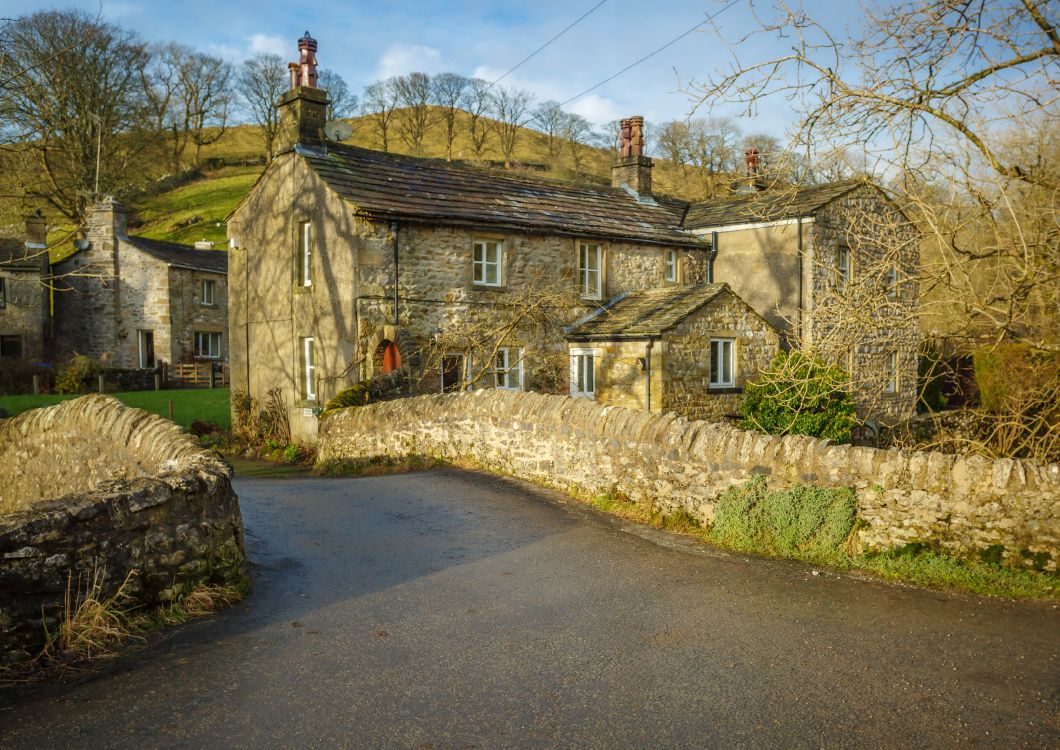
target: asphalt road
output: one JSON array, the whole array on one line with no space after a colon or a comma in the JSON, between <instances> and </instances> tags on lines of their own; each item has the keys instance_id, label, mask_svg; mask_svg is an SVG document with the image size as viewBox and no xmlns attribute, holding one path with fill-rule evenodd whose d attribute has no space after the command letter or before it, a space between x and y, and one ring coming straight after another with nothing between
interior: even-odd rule
<instances>
[{"instance_id":1,"label":"asphalt road","mask_svg":"<svg viewBox=\"0 0 1060 750\"><path fill-rule=\"evenodd\" d=\"M247 602L172 632L87 681L8 691L0 697L0 748L85 748L138 747L249 748L750 747L1058 747L1060 612L1055 606L992 601L890 586L827 573L815 576L805 565L721 554L702 545L596 514L556 495L495 477L447 470L378 478L238 480L256 586Z\"/></svg>"}]
</instances>

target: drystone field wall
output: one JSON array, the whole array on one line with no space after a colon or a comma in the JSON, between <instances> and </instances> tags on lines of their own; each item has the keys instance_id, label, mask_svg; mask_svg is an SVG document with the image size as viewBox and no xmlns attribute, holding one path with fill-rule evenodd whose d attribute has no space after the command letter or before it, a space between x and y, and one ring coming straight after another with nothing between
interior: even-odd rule
<instances>
[{"instance_id":1,"label":"drystone field wall","mask_svg":"<svg viewBox=\"0 0 1060 750\"><path fill-rule=\"evenodd\" d=\"M0 603L0 664L28 659L44 641L45 628L54 633L62 615L68 588L75 599L95 583L97 598L111 597L123 585L128 605L149 605L171 601L200 583L238 583L245 577L242 521L229 467L171 422L140 410L126 407L111 397L92 395L0 421Z\"/></svg>"},{"instance_id":2,"label":"drystone field wall","mask_svg":"<svg viewBox=\"0 0 1060 750\"><path fill-rule=\"evenodd\" d=\"M445 459L466 459L520 477L589 493L618 492L637 500L649 500L665 512L681 508L710 523L716 498L727 488L760 474L775 488L799 483L827 487L851 487L857 495L861 525L859 539L863 549L882 550L916 542L930 543L956 554L974 554L1001 545L1004 556L1036 554L1038 564L1055 571L1060 530L1060 465L1039 466L1029 462L847 446L799 436L776 437L740 430L731 426L598 404L586 399L494 390L471 393L430 395L351 408L334 413L320 423L319 461L427 455Z\"/></svg>"}]
</instances>

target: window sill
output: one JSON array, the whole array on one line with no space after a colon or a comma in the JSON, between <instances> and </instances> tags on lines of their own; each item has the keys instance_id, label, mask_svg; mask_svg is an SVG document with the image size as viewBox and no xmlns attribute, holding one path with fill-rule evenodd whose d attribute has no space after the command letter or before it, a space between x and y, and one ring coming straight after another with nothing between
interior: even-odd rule
<instances>
[{"instance_id":1,"label":"window sill","mask_svg":"<svg viewBox=\"0 0 1060 750\"><path fill-rule=\"evenodd\" d=\"M477 283L473 283L471 287L472 291L495 292L508 292L506 285L492 285Z\"/></svg>"},{"instance_id":2,"label":"window sill","mask_svg":"<svg viewBox=\"0 0 1060 750\"><path fill-rule=\"evenodd\" d=\"M715 395L742 394L744 389L742 387L734 386L708 386L708 393Z\"/></svg>"},{"instance_id":3,"label":"window sill","mask_svg":"<svg viewBox=\"0 0 1060 750\"><path fill-rule=\"evenodd\" d=\"M320 404L319 401L315 398L310 399L302 398L303 399L296 400L294 404L294 408L313 408L321 405Z\"/></svg>"},{"instance_id":4,"label":"window sill","mask_svg":"<svg viewBox=\"0 0 1060 750\"><path fill-rule=\"evenodd\" d=\"M300 294L311 293L314 287L311 283L310 285L294 285L294 294Z\"/></svg>"}]
</instances>

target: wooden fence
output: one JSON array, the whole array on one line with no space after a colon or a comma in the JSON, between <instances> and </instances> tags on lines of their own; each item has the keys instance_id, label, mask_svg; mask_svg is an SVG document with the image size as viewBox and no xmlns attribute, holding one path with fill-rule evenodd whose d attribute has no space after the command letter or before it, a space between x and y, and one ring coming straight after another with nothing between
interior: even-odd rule
<instances>
[{"instance_id":1,"label":"wooden fence","mask_svg":"<svg viewBox=\"0 0 1060 750\"><path fill-rule=\"evenodd\" d=\"M226 387L230 384L229 375L229 368L226 363L204 362L188 363L170 364L166 366L167 378L167 386L173 388L201 388Z\"/></svg>"}]
</instances>

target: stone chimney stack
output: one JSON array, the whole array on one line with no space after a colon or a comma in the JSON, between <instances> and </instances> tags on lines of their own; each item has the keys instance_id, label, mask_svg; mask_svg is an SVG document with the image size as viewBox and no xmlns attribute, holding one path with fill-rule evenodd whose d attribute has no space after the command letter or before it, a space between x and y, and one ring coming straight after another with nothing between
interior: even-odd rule
<instances>
[{"instance_id":1,"label":"stone chimney stack","mask_svg":"<svg viewBox=\"0 0 1060 750\"><path fill-rule=\"evenodd\" d=\"M25 219L25 242L28 247L38 249L46 248L46 223L39 208L30 216Z\"/></svg>"},{"instance_id":2,"label":"stone chimney stack","mask_svg":"<svg viewBox=\"0 0 1060 750\"><path fill-rule=\"evenodd\" d=\"M652 189L652 174L653 162L651 158L644 155L644 119L640 116L636 116L622 120L619 139L619 155L612 169L612 187L630 189L643 198L650 198Z\"/></svg>"},{"instance_id":3,"label":"stone chimney stack","mask_svg":"<svg viewBox=\"0 0 1060 750\"><path fill-rule=\"evenodd\" d=\"M96 248L106 243L112 243L119 238L127 238L127 209L113 198L109 196L91 207L86 218L85 236Z\"/></svg>"},{"instance_id":4,"label":"stone chimney stack","mask_svg":"<svg viewBox=\"0 0 1060 750\"><path fill-rule=\"evenodd\" d=\"M316 58L317 42L307 32L298 42L300 61L288 64L291 88L274 105L280 110L280 122L277 138L276 154L284 153L292 150L298 145L310 148L323 148L326 142L324 131L328 102L327 92L317 88L317 62Z\"/></svg>"},{"instance_id":5,"label":"stone chimney stack","mask_svg":"<svg viewBox=\"0 0 1060 750\"><path fill-rule=\"evenodd\" d=\"M758 192L765 190L767 186L760 178L759 168L760 160L760 153L757 148L752 147L745 150L746 176L733 182L731 188L737 192L745 193Z\"/></svg>"}]
</instances>

